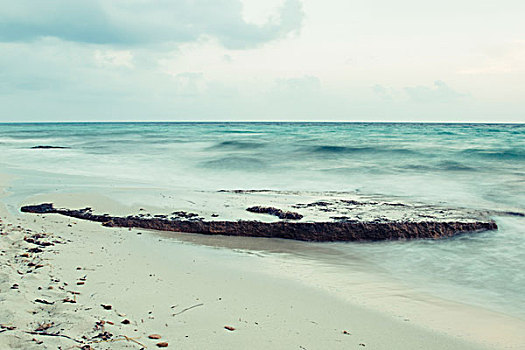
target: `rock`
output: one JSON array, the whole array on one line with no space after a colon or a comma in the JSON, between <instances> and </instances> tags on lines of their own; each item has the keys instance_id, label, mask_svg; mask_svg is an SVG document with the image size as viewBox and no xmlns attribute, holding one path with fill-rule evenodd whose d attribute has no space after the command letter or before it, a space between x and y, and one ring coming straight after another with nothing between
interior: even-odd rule
<instances>
[{"instance_id":1,"label":"rock","mask_svg":"<svg viewBox=\"0 0 525 350\"><path fill-rule=\"evenodd\" d=\"M44 204L29 206L23 206L21 209L22 212L37 213L43 214L46 213L55 213L56 211L54 208L52 203L42 203Z\"/></svg>"},{"instance_id":2,"label":"rock","mask_svg":"<svg viewBox=\"0 0 525 350\"><path fill-rule=\"evenodd\" d=\"M0 324L0 329L9 330L7 331L15 330L16 328L16 326L8 325Z\"/></svg>"},{"instance_id":3,"label":"rock","mask_svg":"<svg viewBox=\"0 0 525 350\"><path fill-rule=\"evenodd\" d=\"M33 253L39 253L43 252L43 250L39 248L31 248L27 250L28 252Z\"/></svg>"},{"instance_id":4,"label":"rock","mask_svg":"<svg viewBox=\"0 0 525 350\"><path fill-rule=\"evenodd\" d=\"M35 330L37 332L44 331L52 327L55 324L52 322L50 323L43 323L38 326Z\"/></svg>"},{"instance_id":5,"label":"rock","mask_svg":"<svg viewBox=\"0 0 525 350\"><path fill-rule=\"evenodd\" d=\"M267 222L242 220L234 221L214 221L194 220L194 216L184 220L170 220L158 218L122 217L103 215L96 215L83 210L55 209L52 204L47 203L39 205L22 207L22 211L41 214L46 213L55 213L67 216L101 223L107 227L119 227L149 229L165 231L196 233L211 235L222 235L256 237L279 238L307 241L325 242L342 241L371 241L421 239L436 239L454 236L461 233L491 230L496 230L497 226L494 220L473 218L457 218L452 220L446 218L421 221L412 220L402 221L390 220L386 218L379 218L369 221L365 221L360 219L335 221ZM267 212L269 208L259 207L251 207L256 212ZM38 250L27 250L31 252L42 252L37 248L33 248Z\"/></svg>"},{"instance_id":6,"label":"rock","mask_svg":"<svg viewBox=\"0 0 525 350\"><path fill-rule=\"evenodd\" d=\"M267 207L256 206L245 209L247 210L247 211L255 213L260 213L272 215L279 217L281 219L295 220L299 220L303 218L303 215L300 214L295 212L286 211L286 212L280 209L272 207Z\"/></svg>"},{"instance_id":7,"label":"rock","mask_svg":"<svg viewBox=\"0 0 525 350\"><path fill-rule=\"evenodd\" d=\"M31 149L69 149L70 147L57 146L43 145L39 145L31 147Z\"/></svg>"}]
</instances>

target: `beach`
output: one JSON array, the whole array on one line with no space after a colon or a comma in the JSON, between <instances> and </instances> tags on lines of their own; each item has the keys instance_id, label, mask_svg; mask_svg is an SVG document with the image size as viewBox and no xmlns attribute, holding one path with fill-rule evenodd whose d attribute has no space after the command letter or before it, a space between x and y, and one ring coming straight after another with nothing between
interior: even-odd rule
<instances>
[{"instance_id":1,"label":"beach","mask_svg":"<svg viewBox=\"0 0 525 350\"><path fill-rule=\"evenodd\" d=\"M63 348L89 346L95 349L155 348L157 343L166 342L170 348L195 349L253 348L258 349L343 349L354 348L391 349L520 349L525 343L523 321L500 314L398 289L393 293L388 286L365 278L346 281L352 284L351 295L343 295L349 291L329 290L336 285L317 275L323 270L308 269L293 260L254 253L241 238L229 248L221 247L220 242L233 237L224 237L199 244L199 237L171 237L151 231L104 227L96 223L50 215L13 215L2 205L1 267L1 323L0 344L2 348ZM39 246L23 240L36 234L44 235L40 242L53 242L50 246ZM74 204L62 197L54 200L61 204ZM29 248L42 247L42 252L27 253ZM276 244L260 239L259 246ZM148 339L151 334L161 335L160 339ZM7 179L1 178L4 187ZM277 264L280 272L274 273ZM315 284L328 281L321 286Z\"/></svg>"},{"instance_id":2,"label":"beach","mask_svg":"<svg viewBox=\"0 0 525 350\"><path fill-rule=\"evenodd\" d=\"M82 349L315 350L362 349L385 350L525 350L525 1L471 2L256 0L182 1L66 1L41 2L18 0L0 6L0 349Z\"/></svg>"},{"instance_id":3,"label":"beach","mask_svg":"<svg viewBox=\"0 0 525 350\"><path fill-rule=\"evenodd\" d=\"M471 125L259 123L170 123L74 124L0 124L1 221L0 348L90 347L97 349L156 347L166 341L169 348L196 349L252 348L301 349L521 349L524 345L525 312L523 263L522 148L522 125ZM227 236L147 230L143 228L114 227L58 214L21 213L21 207L43 203L76 210L90 207L95 215L158 220L189 220L195 224L200 222L252 220L268 223L295 221L245 209L257 207L277 207L287 213L307 215L300 220L384 222L388 217L401 223L422 220L463 220L465 216L481 214L498 228L445 239L404 239L373 242L314 242L272 238Z\"/></svg>"}]
</instances>

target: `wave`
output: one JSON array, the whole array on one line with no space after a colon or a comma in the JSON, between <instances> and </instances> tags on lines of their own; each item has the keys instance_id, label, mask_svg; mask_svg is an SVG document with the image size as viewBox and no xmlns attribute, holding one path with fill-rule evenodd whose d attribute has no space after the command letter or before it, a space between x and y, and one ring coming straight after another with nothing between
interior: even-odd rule
<instances>
[{"instance_id":1,"label":"wave","mask_svg":"<svg viewBox=\"0 0 525 350\"><path fill-rule=\"evenodd\" d=\"M218 149L222 148L229 149L240 149L238 150L247 149L252 149L264 147L265 145L264 143L247 141L223 141L209 148Z\"/></svg>"},{"instance_id":2,"label":"wave","mask_svg":"<svg viewBox=\"0 0 525 350\"><path fill-rule=\"evenodd\" d=\"M259 131L245 130L227 129L225 130L218 130L215 132L220 133L239 134L264 134L263 132Z\"/></svg>"},{"instance_id":3,"label":"wave","mask_svg":"<svg viewBox=\"0 0 525 350\"><path fill-rule=\"evenodd\" d=\"M489 159L514 160L525 161L525 149L512 148L504 149L487 149L475 148L472 148L461 151L464 156L475 157Z\"/></svg>"},{"instance_id":4,"label":"wave","mask_svg":"<svg viewBox=\"0 0 525 350\"><path fill-rule=\"evenodd\" d=\"M478 171L478 169L474 167L469 166L457 161L446 160L440 162L436 164L407 164L398 166L398 168L403 169L410 170L427 172L442 171Z\"/></svg>"},{"instance_id":5,"label":"wave","mask_svg":"<svg viewBox=\"0 0 525 350\"><path fill-rule=\"evenodd\" d=\"M437 168L438 170L455 171L475 171L478 169L463 164L459 162L453 161L443 161L438 164Z\"/></svg>"},{"instance_id":6,"label":"wave","mask_svg":"<svg viewBox=\"0 0 525 350\"><path fill-rule=\"evenodd\" d=\"M409 164L401 166L398 168L405 169L421 171L430 171L435 170L432 166L419 164Z\"/></svg>"},{"instance_id":7,"label":"wave","mask_svg":"<svg viewBox=\"0 0 525 350\"><path fill-rule=\"evenodd\" d=\"M392 148L381 146L374 147L368 146L355 147L351 146L342 146L322 145L320 146L316 146L304 148L302 149L308 152L316 154L331 154L335 155L340 154L375 154L379 155L384 154L388 154L395 155L393 154L404 155L415 155L420 153L411 149L401 148Z\"/></svg>"},{"instance_id":8,"label":"wave","mask_svg":"<svg viewBox=\"0 0 525 350\"><path fill-rule=\"evenodd\" d=\"M257 170L262 169L267 167L267 164L263 161L259 159L251 157L228 156L200 163L201 167L209 168L225 170Z\"/></svg>"}]
</instances>

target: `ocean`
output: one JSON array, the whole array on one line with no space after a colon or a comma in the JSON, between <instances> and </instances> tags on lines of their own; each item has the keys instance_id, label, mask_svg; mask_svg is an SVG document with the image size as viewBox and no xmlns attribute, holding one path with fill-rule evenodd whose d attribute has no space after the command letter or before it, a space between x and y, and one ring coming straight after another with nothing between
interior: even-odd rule
<instances>
[{"instance_id":1,"label":"ocean","mask_svg":"<svg viewBox=\"0 0 525 350\"><path fill-rule=\"evenodd\" d=\"M504 211L525 212L525 124L345 123L262 123L84 123L0 124L0 172L18 176L10 185L10 195L3 199L13 211L25 197L43 193L103 193L123 202L142 203L173 208L179 191L214 191L226 189L266 189L304 191L345 191L440 205ZM355 268L379 271L417 290L467 304L477 305L525 319L525 217L494 217L500 230L435 241L411 241L407 242L298 244L286 249L287 256L305 259L312 268L317 264L331 267L333 273L342 275ZM39 145L67 147L62 149L31 149ZM321 248L309 250L308 245Z\"/></svg>"}]
</instances>

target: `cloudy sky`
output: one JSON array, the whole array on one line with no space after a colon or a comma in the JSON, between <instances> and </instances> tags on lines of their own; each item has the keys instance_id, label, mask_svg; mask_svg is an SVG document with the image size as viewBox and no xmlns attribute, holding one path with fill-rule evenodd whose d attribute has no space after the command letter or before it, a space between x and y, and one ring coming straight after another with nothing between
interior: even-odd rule
<instances>
[{"instance_id":1,"label":"cloudy sky","mask_svg":"<svg viewBox=\"0 0 525 350\"><path fill-rule=\"evenodd\" d=\"M213 120L470 121L525 122L525 0L443 0L439 1L397 0L80 0L15 1L0 0L0 121Z\"/></svg>"}]
</instances>

